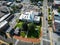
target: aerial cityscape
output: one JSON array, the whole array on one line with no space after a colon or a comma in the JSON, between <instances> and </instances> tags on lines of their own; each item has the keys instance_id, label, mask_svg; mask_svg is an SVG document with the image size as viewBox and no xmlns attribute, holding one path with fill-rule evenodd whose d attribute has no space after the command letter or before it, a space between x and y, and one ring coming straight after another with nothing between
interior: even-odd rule
<instances>
[{"instance_id":1,"label":"aerial cityscape","mask_svg":"<svg viewBox=\"0 0 60 45\"><path fill-rule=\"evenodd\" d=\"M0 45L60 45L60 0L0 0Z\"/></svg>"}]
</instances>

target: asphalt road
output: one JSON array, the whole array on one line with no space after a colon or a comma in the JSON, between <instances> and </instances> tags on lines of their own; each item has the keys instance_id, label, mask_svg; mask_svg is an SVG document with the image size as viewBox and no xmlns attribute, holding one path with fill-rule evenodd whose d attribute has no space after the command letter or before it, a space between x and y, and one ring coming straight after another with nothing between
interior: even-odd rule
<instances>
[{"instance_id":1,"label":"asphalt road","mask_svg":"<svg viewBox=\"0 0 60 45\"><path fill-rule=\"evenodd\" d=\"M46 20L46 17L48 19L48 11L47 4L47 0L44 0L43 3L43 19L42 24L42 28L43 32L42 30L43 34L41 44L42 45L46 45L44 44L49 45L50 45L50 40L49 33L47 33L48 27L48 20ZM49 42L49 43L48 44L48 42Z\"/></svg>"},{"instance_id":2,"label":"asphalt road","mask_svg":"<svg viewBox=\"0 0 60 45\"><path fill-rule=\"evenodd\" d=\"M23 3L30 3L30 0L23 0L22 4Z\"/></svg>"}]
</instances>

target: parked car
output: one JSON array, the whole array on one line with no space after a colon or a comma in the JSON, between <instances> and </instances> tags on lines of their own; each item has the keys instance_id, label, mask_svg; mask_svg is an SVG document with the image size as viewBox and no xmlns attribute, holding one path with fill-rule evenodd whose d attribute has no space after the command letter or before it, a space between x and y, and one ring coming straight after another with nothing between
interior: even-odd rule
<instances>
[{"instance_id":1,"label":"parked car","mask_svg":"<svg viewBox=\"0 0 60 45\"><path fill-rule=\"evenodd\" d=\"M47 18L46 16L46 20L49 20Z\"/></svg>"}]
</instances>

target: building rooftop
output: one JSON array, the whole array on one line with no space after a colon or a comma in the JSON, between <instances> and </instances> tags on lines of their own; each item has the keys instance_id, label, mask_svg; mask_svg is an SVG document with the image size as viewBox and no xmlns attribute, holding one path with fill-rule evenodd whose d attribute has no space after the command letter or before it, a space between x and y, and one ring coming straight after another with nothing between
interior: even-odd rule
<instances>
[{"instance_id":1,"label":"building rooftop","mask_svg":"<svg viewBox=\"0 0 60 45\"><path fill-rule=\"evenodd\" d=\"M6 12L10 11L9 10L7 6L0 6L0 11Z\"/></svg>"},{"instance_id":2,"label":"building rooftop","mask_svg":"<svg viewBox=\"0 0 60 45\"><path fill-rule=\"evenodd\" d=\"M60 16L56 15L54 16L54 20L56 20L60 21Z\"/></svg>"},{"instance_id":3,"label":"building rooftop","mask_svg":"<svg viewBox=\"0 0 60 45\"><path fill-rule=\"evenodd\" d=\"M0 23L2 21L10 15L10 13L5 15L1 18L0 19Z\"/></svg>"},{"instance_id":4,"label":"building rooftop","mask_svg":"<svg viewBox=\"0 0 60 45\"><path fill-rule=\"evenodd\" d=\"M60 32L60 13L57 12L57 10L53 10L54 14L54 22L55 30L56 32Z\"/></svg>"},{"instance_id":5,"label":"building rooftop","mask_svg":"<svg viewBox=\"0 0 60 45\"><path fill-rule=\"evenodd\" d=\"M12 2L8 2L7 5L13 4L12 3Z\"/></svg>"},{"instance_id":6,"label":"building rooftop","mask_svg":"<svg viewBox=\"0 0 60 45\"><path fill-rule=\"evenodd\" d=\"M0 19L2 17L9 12L8 8L5 6L0 6Z\"/></svg>"},{"instance_id":7,"label":"building rooftop","mask_svg":"<svg viewBox=\"0 0 60 45\"><path fill-rule=\"evenodd\" d=\"M39 8L37 7L39 6L30 5L26 6L28 5L24 5L22 9L22 12L27 12L32 11L37 12L41 12Z\"/></svg>"},{"instance_id":8,"label":"building rooftop","mask_svg":"<svg viewBox=\"0 0 60 45\"><path fill-rule=\"evenodd\" d=\"M4 13L0 12L0 19L3 15L4 17Z\"/></svg>"},{"instance_id":9,"label":"building rooftop","mask_svg":"<svg viewBox=\"0 0 60 45\"><path fill-rule=\"evenodd\" d=\"M60 21L55 20L54 24L55 26L55 30L56 32L60 32Z\"/></svg>"},{"instance_id":10,"label":"building rooftop","mask_svg":"<svg viewBox=\"0 0 60 45\"><path fill-rule=\"evenodd\" d=\"M9 22L6 21L2 21L4 22L0 22L0 28L1 28Z\"/></svg>"},{"instance_id":11,"label":"building rooftop","mask_svg":"<svg viewBox=\"0 0 60 45\"><path fill-rule=\"evenodd\" d=\"M29 22L35 21L38 22L40 21L40 16L35 15L33 11L29 11L31 12L27 12L23 14L20 14L22 15L18 18L21 20L27 20Z\"/></svg>"},{"instance_id":12,"label":"building rooftop","mask_svg":"<svg viewBox=\"0 0 60 45\"><path fill-rule=\"evenodd\" d=\"M40 21L40 17L39 16L35 16L34 19L34 21L39 22Z\"/></svg>"},{"instance_id":13,"label":"building rooftop","mask_svg":"<svg viewBox=\"0 0 60 45\"><path fill-rule=\"evenodd\" d=\"M20 33L19 32L19 28L17 27L14 32L16 34Z\"/></svg>"},{"instance_id":14,"label":"building rooftop","mask_svg":"<svg viewBox=\"0 0 60 45\"><path fill-rule=\"evenodd\" d=\"M57 10L53 10L54 14L54 15L58 15L58 14Z\"/></svg>"},{"instance_id":15,"label":"building rooftop","mask_svg":"<svg viewBox=\"0 0 60 45\"><path fill-rule=\"evenodd\" d=\"M56 4L60 4L60 0L54 0L55 5Z\"/></svg>"},{"instance_id":16,"label":"building rooftop","mask_svg":"<svg viewBox=\"0 0 60 45\"><path fill-rule=\"evenodd\" d=\"M60 23L60 21L56 20L55 21L56 23Z\"/></svg>"}]
</instances>

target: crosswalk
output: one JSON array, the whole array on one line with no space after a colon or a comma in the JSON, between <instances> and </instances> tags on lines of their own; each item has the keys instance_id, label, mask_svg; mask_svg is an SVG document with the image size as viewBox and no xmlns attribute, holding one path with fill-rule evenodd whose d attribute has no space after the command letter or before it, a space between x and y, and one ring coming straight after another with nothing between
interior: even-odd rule
<instances>
[{"instance_id":1,"label":"crosswalk","mask_svg":"<svg viewBox=\"0 0 60 45\"><path fill-rule=\"evenodd\" d=\"M18 39L17 39L14 45L17 45L19 41Z\"/></svg>"}]
</instances>

